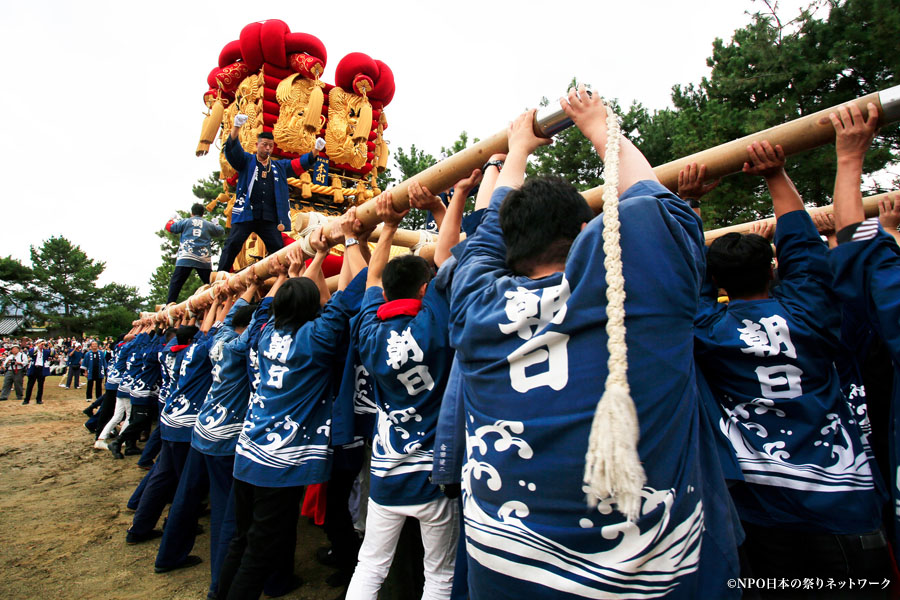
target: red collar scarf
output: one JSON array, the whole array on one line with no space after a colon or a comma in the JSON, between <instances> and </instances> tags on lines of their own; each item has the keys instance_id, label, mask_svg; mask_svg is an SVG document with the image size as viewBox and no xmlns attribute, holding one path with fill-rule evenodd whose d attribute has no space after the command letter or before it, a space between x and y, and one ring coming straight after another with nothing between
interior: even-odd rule
<instances>
[{"instance_id":1,"label":"red collar scarf","mask_svg":"<svg viewBox=\"0 0 900 600\"><path fill-rule=\"evenodd\" d=\"M182 345L173 345L170 349L171 352L179 352L184 349L190 346L190 344L186 344Z\"/></svg>"},{"instance_id":2,"label":"red collar scarf","mask_svg":"<svg viewBox=\"0 0 900 600\"><path fill-rule=\"evenodd\" d=\"M386 302L379 307L377 313L377 317L383 321L400 315L415 316L421 309L422 301L413 299L398 299L398 300Z\"/></svg>"}]
</instances>

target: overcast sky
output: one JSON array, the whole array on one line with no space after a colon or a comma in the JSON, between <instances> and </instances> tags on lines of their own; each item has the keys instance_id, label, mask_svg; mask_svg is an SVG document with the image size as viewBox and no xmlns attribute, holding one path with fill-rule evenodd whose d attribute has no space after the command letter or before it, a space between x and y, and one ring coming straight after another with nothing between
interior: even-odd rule
<instances>
[{"instance_id":1,"label":"overcast sky","mask_svg":"<svg viewBox=\"0 0 900 600\"><path fill-rule=\"evenodd\" d=\"M323 40L329 56L323 80L334 83L334 69L344 55L359 50L390 65L396 80L396 95L386 111L390 126L385 135L393 149L415 145L435 155L463 130L483 138L503 128L519 112L538 103L541 97L558 98L573 76L626 105L636 99L653 110L669 106L671 85L697 82L710 71L705 64L715 37L727 38L763 5L747 0L632 0L624 2L492 2L461 0L446 2L297 2L91 1L18 2L3 0L0 27L3 91L0 95L3 179L0 254L27 260L30 247L53 235L66 236L93 258L107 262L99 283L120 282L148 291L148 279L160 260L159 240L154 234L176 209L190 209L192 183L219 168L217 152L198 159L194 155L203 117L206 77L224 45L237 38L244 24L277 17L293 30L312 34ZM782 0L783 13L793 16L802 1Z\"/></svg>"}]
</instances>

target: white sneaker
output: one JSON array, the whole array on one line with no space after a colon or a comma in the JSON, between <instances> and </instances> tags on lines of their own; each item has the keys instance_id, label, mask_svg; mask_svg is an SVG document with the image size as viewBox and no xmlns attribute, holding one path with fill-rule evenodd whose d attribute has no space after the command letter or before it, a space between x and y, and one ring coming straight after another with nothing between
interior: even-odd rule
<instances>
[{"instance_id":1,"label":"white sneaker","mask_svg":"<svg viewBox=\"0 0 900 600\"><path fill-rule=\"evenodd\" d=\"M106 441L104 440L99 439L97 440L96 440L93 446L96 449L104 450L108 450L108 446Z\"/></svg>"},{"instance_id":2,"label":"white sneaker","mask_svg":"<svg viewBox=\"0 0 900 600\"><path fill-rule=\"evenodd\" d=\"M64 388L66 387L65 384L61 383L60 382L59 387Z\"/></svg>"}]
</instances>

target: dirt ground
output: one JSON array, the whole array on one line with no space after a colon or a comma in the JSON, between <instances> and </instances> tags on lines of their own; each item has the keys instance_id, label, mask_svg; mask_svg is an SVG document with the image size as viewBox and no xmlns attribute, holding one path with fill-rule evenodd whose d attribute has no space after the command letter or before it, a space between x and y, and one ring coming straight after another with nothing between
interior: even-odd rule
<instances>
[{"instance_id":1,"label":"dirt ground","mask_svg":"<svg viewBox=\"0 0 900 600\"><path fill-rule=\"evenodd\" d=\"M84 390L68 390L58 387L60 377L47 377L43 404L22 406L13 393L8 401L0 403L0 598L7 600L103 599L180 600L205 600L209 582L209 557L208 516L201 519L206 532L198 537L193 552L205 561L196 567L155 575L153 564L160 540L132 546L125 544L125 532L133 517L125 503L145 472L135 465L137 456L115 461L108 452L92 449L93 437L83 428ZM329 588L323 581L333 570L319 566L314 557L315 550L327 543L323 532L300 518L296 571L307 583L284 599L333 600L340 590Z\"/></svg>"}]
</instances>

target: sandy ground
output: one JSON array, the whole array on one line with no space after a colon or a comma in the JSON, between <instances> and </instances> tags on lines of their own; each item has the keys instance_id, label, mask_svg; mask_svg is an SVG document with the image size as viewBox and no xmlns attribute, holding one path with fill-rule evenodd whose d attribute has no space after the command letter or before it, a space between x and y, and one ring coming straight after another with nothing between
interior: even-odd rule
<instances>
[{"instance_id":1,"label":"sandy ground","mask_svg":"<svg viewBox=\"0 0 900 600\"><path fill-rule=\"evenodd\" d=\"M135 465L137 456L115 461L108 451L92 450L93 436L83 428L84 390L68 390L58 387L60 377L47 377L43 404L22 406L13 393L9 401L0 403L0 598L5 600L104 599L158 599L162 600L205 599L209 582L209 533L199 535L193 551L205 561L196 567L160 575L152 571L159 540L129 547L125 542L125 533L133 515L124 505L145 472ZM307 581L298 591L283 597L288 600L304 599L331 600L339 595L323 581L333 570L318 565L314 558L315 549L326 544L324 533L301 518L299 527L296 572ZM208 533L208 516L200 520Z\"/></svg>"}]
</instances>

